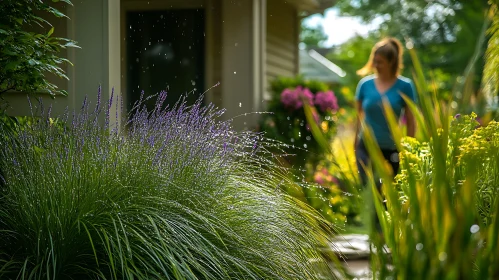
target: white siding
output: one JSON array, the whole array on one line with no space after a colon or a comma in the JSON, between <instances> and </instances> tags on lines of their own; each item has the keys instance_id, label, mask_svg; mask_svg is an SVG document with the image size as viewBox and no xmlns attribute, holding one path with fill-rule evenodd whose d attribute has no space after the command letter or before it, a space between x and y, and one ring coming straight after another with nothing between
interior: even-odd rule
<instances>
[{"instance_id":1,"label":"white siding","mask_svg":"<svg viewBox=\"0 0 499 280\"><path fill-rule=\"evenodd\" d=\"M275 78L279 76L294 76L298 74L299 68L298 69L299 61L298 51L299 37L299 23L298 12L294 6L283 1L277 0L267 1L267 24L266 71L267 85Z\"/></svg>"}]
</instances>

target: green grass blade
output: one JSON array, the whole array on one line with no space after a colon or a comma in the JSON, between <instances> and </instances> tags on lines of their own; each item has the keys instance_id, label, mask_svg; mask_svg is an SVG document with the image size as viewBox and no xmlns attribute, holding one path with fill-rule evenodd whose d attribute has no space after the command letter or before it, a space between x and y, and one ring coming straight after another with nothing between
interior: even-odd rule
<instances>
[{"instance_id":1,"label":"green grass blade","mask_svg":"<svg viewBox=\"0 0 499 280\"><path fill-rule=\"evenodd\" d=\"M331 149L330 145L326 139L321 131L321 130L313 116L313 114L312 110L315 110L315 108L305 103L304 103L303 107L308 125L309 125L313 136L321 148L329 153L331 153Z\"/></svg>"}]
</instances>

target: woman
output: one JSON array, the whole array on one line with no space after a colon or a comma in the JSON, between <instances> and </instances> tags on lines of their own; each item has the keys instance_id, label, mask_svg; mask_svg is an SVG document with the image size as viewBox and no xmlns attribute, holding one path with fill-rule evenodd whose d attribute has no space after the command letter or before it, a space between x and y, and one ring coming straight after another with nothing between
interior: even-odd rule
<instances>
[{"instance_id":1,"label":"woman","mask_svg":"<svg viewBox=\"0 0 499 280\"><path fill-rule=\"evenodd\" d=\"M405 77L399 75L402 68L402 61L403 49L401 43L396 39L390 37L379 42L373 47L370 58L366 65L356 73L364 76L374 71L374 74L363 78L358 84L355 97L358 118L355 141L355 152L357 161L357 165L362 183L366 184L366 174L364 169L369 163L369 156L362 138L362 131L360 131L360 123L362 119L372 130L385 159L390 163L394 177L399 169L399 161L398 152L390 131L384 112L382 102L383 99L387 100L398 119L404 113L406 118L407 130L407 135L413 137L415 130L415 125L413 116L407 106L401 94L404 94L414 101L416 100L416 93L411 80Z\"/></svg>"}]
</instances>

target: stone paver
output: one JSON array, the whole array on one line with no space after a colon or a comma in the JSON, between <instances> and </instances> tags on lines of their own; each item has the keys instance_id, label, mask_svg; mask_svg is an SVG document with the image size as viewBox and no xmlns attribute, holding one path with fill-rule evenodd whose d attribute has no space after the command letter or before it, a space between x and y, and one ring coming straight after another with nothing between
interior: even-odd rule
<instances>
[{"instance_id":1,"label":"stone paver","mask_svg":"<svg viewBox=\"0 0 499 280\"><path fill-rule=\"evenodd\" d=\"M369 261L370 249L369 236L364 234L350 234L348 235L341 235L334 238L328 249L330 253L334 253L339 257L348 273L355 279L359 280L372 279Z\"/></svg>"},{"instance_id":2,"label":"stone paver","mask_svg":"<svg viewBox=\"0 0 499 280\"><path fill-rule=\"evenodd\" d=\"M370 252L370 246L369 239L368 235L364 234L352 234L348 235L341 235L334 238L330 247L332 251L342 258L347 260L362 259L368 259Z\"/></svg>"},{"instance_id":3,"label":"stone paver","mask_svg":"<svg viewBox=\"0 0 499 280\"><path fill-rule=\"evenodd\" d=\"M357 280L363 280L372 279L372 274L370 268L369 260L363 259L359 259L355 260L348 260L343 263L344 266L347 272Z\"/></svg>"}]
</instances>

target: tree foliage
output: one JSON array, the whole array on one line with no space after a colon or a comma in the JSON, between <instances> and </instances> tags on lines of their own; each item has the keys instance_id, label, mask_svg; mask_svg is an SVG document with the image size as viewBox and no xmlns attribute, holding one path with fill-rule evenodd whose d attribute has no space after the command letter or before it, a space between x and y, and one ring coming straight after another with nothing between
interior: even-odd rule
<instances>
[{"instance_id":1,"label":"tree foliage","mask_svg":"<svg viewBox=\"0 0 499 280\"><path fill-rule=\"evenodd\" d=\"M0 16L0 94L11 90L28 93L41 92L46 92L53 96L60 94L67 95L66 91L60 89L46 79L46 74L53 74L60 78L69 79L60 65L71 62L59 56L59 50L69 47L77 47L75 42L66 38L53 37L54 27L45 18L49 15L61 18L67 16L53 6L55 2L64 2L71 5L70 0L1 0L0 9L2 16ZM37 28L41 32L34 32Z\"/></svg>"},{"instance_id":2,"label":"tree foliage","mask_svg":"<svg viewBox=\"0 0 499 280\"><path fill-rule=\"evenodd\" d=\"M365 22L370 22L376 19L381 21L381 28L386 31L391 35L396 35L405 38L410 38L421 45L425 45L439 43L454 43L462 32L467 34L472 30L479 30L480 25L483 21L484 11L488 6L487 0L476 0L472 1L466 0L362 0L352 1L340 0L337 5L342 15L355 16L359 17Z\"/></svg>"},{"instance_id":3,"label":"tree foliage","mask_svg":"<svg viewBox=\"0 0 499 280\"><path fill-rule=\"evenodd\" d=\"M410 39L418 50L425 69L436 69L444 79L438 82L442 84L439 88L449 90L454 86L452 81L457 77L463 74L476 48L476 43L480 35L485 18L485 13L488 7L487 0L358 0L354 1L340 0L336 6L342 15L359 17L365 22L380 21L380 35L397 37L403 41ZM483 59L478 59L475 65L476 69L475 73L480 73L484 63ZM477 77L475 84L479 83L480 77Z\"/></svg>"},{"instance_id":4,"label":"tree foliage","mask_svg":"<svg viewBox=\"0 0 499 280\"><path fill-rule=\"evenodd\" d=\"M344 85L348 86L351 90L355 90L356 85L361 77L356 74L356 71L363 67L365 65L369 58L372 46L374 45L379 38L379 35L375 33L371 33L366 37L362 37L361 35L357 35L336 48L326 55L327 58L332 61L344 70L347 74L345 77Z\"/></svg>"},{"instance_id":5,"label":"tree foliage","mask_svg":"<svg viewBox=\"0 0 499 280\"><path fill-rule=\"evenodd\" d=\"M328 39L327 35L326 35L322 25L316 26L318 27L313 27L303 24L302 23L300 37L300 42L304 44L307 48L322 47L323 43Z\"/></svg>"}]
</instances>

